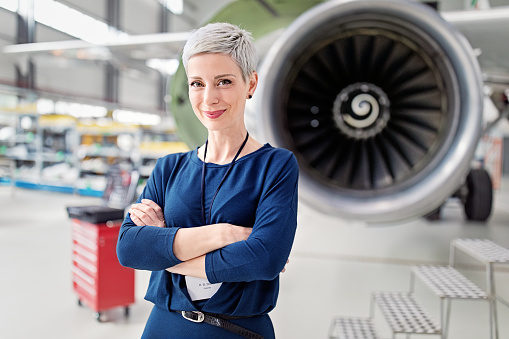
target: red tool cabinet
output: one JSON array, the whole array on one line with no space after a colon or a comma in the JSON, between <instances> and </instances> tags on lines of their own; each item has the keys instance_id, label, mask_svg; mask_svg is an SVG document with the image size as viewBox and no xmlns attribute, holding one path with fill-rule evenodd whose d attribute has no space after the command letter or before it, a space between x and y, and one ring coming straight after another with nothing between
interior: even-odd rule
<instances>
[{"instance_id":1,"label":"red tool cabinet","mask_svg":"<svg viewBox=\"0 0 509 339\"><path fill-rule=\"evenodd\" d=\"M110 221L95 224L88 221L72 218L72 275L73 287L78 297L78 301L80 305L84 304L96 312L96 319L101 322L101 312L116 307L124 307L126 317L129 313L129 305L134 303L135 299L134 283L135 273L133 269L124 267L119 264L116 253L116 247L119 231L122 221Z\"/></svg>"}]
</instances>

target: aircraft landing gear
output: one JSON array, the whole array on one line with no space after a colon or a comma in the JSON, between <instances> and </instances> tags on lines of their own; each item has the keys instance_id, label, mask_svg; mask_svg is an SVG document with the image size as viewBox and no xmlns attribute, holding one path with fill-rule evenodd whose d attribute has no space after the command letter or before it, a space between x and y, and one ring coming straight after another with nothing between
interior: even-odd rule
<instances>
[{"instance_id":1,"label":"aircraft landing gear","mask_svg":"<svg viewBox=\"0 0 509 339\"><path fill-rule=\"evenodd\" d=\"M465 215L469 221L479 221L483 222L487 220L491 214L493 197L493 192L492 183L488 172L483 169L472 169L468 175L464 186L466 187L466 195L460 196L462 203L463 201Z\"/></svg>"},{"instance_id":2,"label":"aircraft landing gear","mask_svg":"<svg viewBox=\"0 0 509 339\"><path fill-rule=\"evenodd\" d=\"M464 183L456 192L452 197L460 200L464 207L464 213L468 221L484 222L488 219L491 213L493 200L493 189L491 179L489 173L484 169L471 169ZM430 221L437 221L441 219L441 211L443 204L423 217Z\"/></svg>"}]
</instances>

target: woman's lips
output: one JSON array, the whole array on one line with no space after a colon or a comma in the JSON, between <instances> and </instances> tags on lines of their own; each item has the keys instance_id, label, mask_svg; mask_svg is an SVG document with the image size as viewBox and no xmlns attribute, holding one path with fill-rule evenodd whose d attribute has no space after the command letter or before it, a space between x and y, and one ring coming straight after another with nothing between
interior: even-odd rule
<instances>
[{"instance_id":1,"label":"woman's lips","mask_svg":"<svg viewBox=\"0 0 509 339\"><path fill-rule=\"evenodd\" d=\"M203 111L203 112L208 118L212 119L216 119L220 117L226 110L218 110L214 111Z\"/></svg>"}]
</instances>

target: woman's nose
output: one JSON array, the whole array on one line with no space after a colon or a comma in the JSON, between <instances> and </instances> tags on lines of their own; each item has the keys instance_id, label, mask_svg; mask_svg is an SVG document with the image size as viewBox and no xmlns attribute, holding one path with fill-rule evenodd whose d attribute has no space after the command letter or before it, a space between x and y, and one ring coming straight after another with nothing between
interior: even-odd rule
<instances>
[{"instance_id":1,"label":"woman's nose","mask_svg":"<svg viewBox=\"0 0 509 339\"><path fill-rule=\"evenodd\" d=\"M208 86L205 88L204 99L205 104L215 104L219 102L218 97L217 89L216 89L212 86Z\"/></svg>"}]
</instances>

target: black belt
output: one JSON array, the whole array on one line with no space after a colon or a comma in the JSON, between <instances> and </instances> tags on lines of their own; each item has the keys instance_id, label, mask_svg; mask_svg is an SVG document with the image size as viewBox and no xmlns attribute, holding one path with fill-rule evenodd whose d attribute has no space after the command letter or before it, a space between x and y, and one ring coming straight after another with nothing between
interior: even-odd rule
<instances>
[{"instance_id":1,"label":"black belt","mask_svg":"<svg viewBox=\"0 0 509 339\"><path fill-rule=\"evenodd\" d=\"M233 316L221 315L217 314L205 313L197 311L181 311L182 316L189 321L199 323L204 322L214 326L219 327L244 337L252 339L263 339L263 336L242 327L228 321L226 320L244 319L250 317Z\"/></svg>"}]
</instances>

